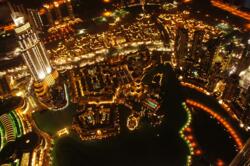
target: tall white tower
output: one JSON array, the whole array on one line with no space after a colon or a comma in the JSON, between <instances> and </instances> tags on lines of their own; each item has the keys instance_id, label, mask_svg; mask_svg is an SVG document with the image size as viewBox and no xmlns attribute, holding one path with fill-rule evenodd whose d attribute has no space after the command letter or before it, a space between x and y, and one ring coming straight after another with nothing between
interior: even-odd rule
<instances>
[{"instance_id":1,"label":"tall white tower","mask_svg":"<svg viewBox=\"0 0 250 166\"><path fill-rule=\"evenodd\" d=\"M37 35L33 30L29 22L25 19L24 15L18 12L14 12L10 4L9 5L12 12L11 16L15 24L15 31L18 38L18 42L21 50L21 54L31 74L34 79L34 87L35 93L39 100L38 100L42 106L52 110L58 110L58 108L64 108L64 99L66 98L61 96L62 100L58 100L58 96L55 97L53 91L58 91L58 87L62 87L59 80L59 73L55 70L53 70L49 60L47 56L47 52L43 44L39 39ZM59 91L62 92L65 94L65 91Z\"/></svg>"},{"instance_id":2,"label":"tall white tower","mask_svg":"<svg viewBox=\"0 0 250 166\"><path fill-rule=\"evenodd\" d=\"M40 40L39 39L37 35L33 30L29 22L26 21L26 19L23 14L18 12L14 12L10 4L9 5L12 12L11 16L15 24L15 31L18 38L18 40L19 46L21 50L21 54L29 70L35 81L35 90L38 97L43 97L46 93L49 87L54 86L55 82L58 77L58 72L55 70L53 71L49 60L47 56L47 52L44 46Z\"/></svg>"},{"instance_id":3,"label":"tall white tower","mask_svg":"<svg viewBox=\"0 0 250 166\"><path fill-rule=\"evenodd\" d=\"M46 51L43 45L38 38L38 37L34 31L33 31L29 22L26 22L24 16L20 13L15 13L17 12L11 14L14 21L16 27L15 30L16 33L18 38L18 42L21 49L21 54L26 64L30 71L30 72L36 81L40 81L44 79L47 75L51 74L52 70L49 60L48 60Z\"/></svg>"}]
</instances>

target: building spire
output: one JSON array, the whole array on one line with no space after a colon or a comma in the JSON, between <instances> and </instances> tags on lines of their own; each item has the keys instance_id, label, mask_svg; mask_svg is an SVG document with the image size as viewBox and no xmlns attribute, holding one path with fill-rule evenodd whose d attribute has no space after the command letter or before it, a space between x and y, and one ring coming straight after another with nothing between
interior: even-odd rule
<instances>
[{"instance_id":1,"label":"building spire","mask_svg":"<svg viewBox=\"0 0 250 166\"><path fill-rule=\"evenodd\" d=\"M7 0L7 4L11 12L11 14L14 14L15 12L10 2L8 1Z\"/></svg>"}]
</instances>

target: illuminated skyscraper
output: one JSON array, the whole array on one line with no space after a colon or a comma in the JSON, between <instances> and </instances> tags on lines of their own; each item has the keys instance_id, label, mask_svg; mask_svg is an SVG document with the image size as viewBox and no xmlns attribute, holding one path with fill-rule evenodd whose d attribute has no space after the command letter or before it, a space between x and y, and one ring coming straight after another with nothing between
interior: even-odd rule
<instances>
[{"instance_id":1,"label":"illuminated skyscraper","mask_svg":"<svg viewBox=\"0 0 250 166\"><path fill-rule=\"evenodd\" d=\"M204 34L204 31L200 30L196 30L198 31L195 31L193 37L192 46L190 51L190 55L192 59L193 60L197 63L201 57L199 56L201 55L200 51L202 46L202 42Z\"/></svg>"},{"instance_id":2,"label":"illuminated skyscraper","mask_svg":"<svg viewBox=\"0 0 250 166\"><path fill-rule=\"evenodd\" d=\"M228 101L232 101L236 100L236 99L239 95L239 91L240 91L238 87L239 79L239 77L235 74L232 75L227 78L226 79L226 83L224 91L222 96L224 100Z\"/></svg>"},{"instance_id":3,"label":"illuminated skyscraper","mask_svg":"<svg viewBox=\"0 0 250 166\"><path fill-rule=\"evenodd\" d=\"M54 23L54 22L51 11L51 6L49 4L45 4L43 5L46 11L46 15L48 20L48 23L51 27Z\"/></svg>"},{"instance_id":4,"label":"illuminated skyscraper","mask_svg":"<svg viewBox=\"0 0 250 166\"><path fill-rule=\"evenodd\" d=\"M70 17L70 18L74 18L74 14L73 9L71 2L71 0L67 0L66 4L67 6L68 13Z\"/></svg>"},{"instance_id":5,"label":"illuminated skyscraper","mask_svg":"<svg viewBox=\"0 0 250 166\"><path fill-rule=\"evenodd\" d=\"M9 6L11 8L12 12L21 13L26 16L28 21L35 30L42 30L43 26L44 26L40 15L38 10L36 9L27 9L23 7L25 6L21 5L17 5L13 4L13 6L10 6L10 3Z\"/></svg>"},{"instance_id":6,"label":"illuminated skyscraper","mask_svg":"<svg viewBox=\"0 0 250 166\"><path fill-rule=\"evenodd\" d=\"M49 87L50 87L55 84L55 81L58 76L57 72L52 70L52 68L48 58L47 57L47 53L44 46L36 34L31 27L30 23L26 21L26 19L23 14L17 12L13 12L12 7L9 5L12 12L12 17L16 26L15 31L17 35L18 39L18 43L21 50L21 54L29 70L35 81L36 95L39 97L44 97Z\"/></svg>"},{"instance_id":7,"label":"illuminated skyscraper","mask_svg":"<svg viewBox=\"0 0 250 166\"><path fill-rule=\"evenodd\" d=\"M56 111L61 110L67 107L69 101L66 94L66 86L64 82L59 77L59 73L55 70L53 70L49 60L47 54L46 50L43 44L39 39L37 35L32 28L30 24L24 16L24 15L19 12L14 12L10 4L9 6L12 12L12 17L14 21L15 25L15 31L18 39L18 43L21 51L20 52L34 80L34 91L37 98L40 106L50 110Z\"/></svg>"},{"instance_id":8,"label":"illuminated skyscraper","mask_svg":"<svg viewBox=\"0 0 250 166\"><path fill-rule=\"evenodd\" d=\"M38 10L32 9L27 9L28 16L29 18L30 23L31 21L32 28L35 28L37 30L42 30L43 26L44 26L40 15Z\"/></svg>"},{"instance_id":9,"label":"illuminated skyscraper","mask_svg":"<svg viewBox=\"0 0 250 166\"><path fill-rule=\"evenodd\" d=\"M54 6L56 13L57 20L60 21L62 20L62 14L60 8L60 6L58 2L54 1Z\"/></svg>"},{"instance_id":10,"label":"illuminated skyscraper","mask_svg":"<svg viewBox=\"0 0 250 166\"><path fill-rule=\"evenodd\" d=\"M178 65L183 67L184 65L185 59L188 53L188 30L184 28L178 28L176 32L175 47L175 53L177 61L177 63Z\"/></svg>"},{"instance_id":11,"label":"illuminated skyscraper","mask_svg":"<svg viewBox=\"0 0 250 166\"><path fill-rule=\"evenodd\" d=\"M203 66L203 70L207 73L209 73L212 69L211 67L213 63L213 58L214 60L215 52L218 45L219 47L221 40L218 36L217 38L212 38L207 41L205 45L206 45L207 50L205 54L207 56L203 56L201 59L201 65Z\"/></svg>"},{"instance_id":12,"label":"illuminated skyscraper","mask_svg":"<svg viewBox=\"0 0 250 166\"><path fill-rule=\"evenodd\" d=\"M30 23L26 22L25 23L25 18L19 13L13 13L12 16L16 26L15 31L18 37L18 42L20 47L22 51L22 56L24 60L32 75L36 81L40 81L44 79L47 75L51 74L52 70L51 66L47 57L47 54L45 49L43 45L38 38L36 34L32 29Z\"/></svg>"}]
</instances>

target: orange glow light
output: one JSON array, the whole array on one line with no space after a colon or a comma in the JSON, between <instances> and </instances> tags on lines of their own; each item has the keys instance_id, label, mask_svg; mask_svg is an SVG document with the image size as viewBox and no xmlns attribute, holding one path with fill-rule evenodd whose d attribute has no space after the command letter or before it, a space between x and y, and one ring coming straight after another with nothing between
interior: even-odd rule
<instances>
[{"instance_id":1,"label":"orange glow light","mask_svg":"<svg viewBox=\"0 0 250 166\"><path fill-rule=\"evenodd\" d=\"M187 3L192 2L192 0L183 0L183 3Z\"/></svg>"},{"instance_id":2,"label":"orange glow light","mask_svg":"<svg viewBox=\"0 0 250 166\"><path fill-rule=\"evenodd\" d=\"M106 11L102 14L106 17L107 17L111 16L112 12L108 11Z\"/></svg>"},{"instance_id":3,"label":"orange glow light","mask_svg":"<svg viewBox=\"0 0 250 166\"><path fill-rule=\"evenodd\" d=\"M189 127L187 128L186 129L187 132L191 132L193 130Z\"/></svg>"},{"instance_id":4,"label":"orange glow light","mask_svg":"<svg viewBox=\"0 0 250 166\"><path fill-rule=\"evenodd\" d=\"M0 27L2 30L2 27L5 31L9 31L14 29L15 28L15 24L12 24L8 25Z\"/></svg>"},{"instance_id":5,"label":"orange glow light","mask_svg":"<svg viewBox=\"0 0 250 166\"><path fill-rule=\"evenodd\" d=\"M187 98L186 103L189 105L200 109L206 112L212 116L224 126L232 137L236 143L238 147L239 150L243 148L243 142L240 137L239 137L234 129L226 120L209 108L203 105L202 104L189 99L188 100Z\"/></svg>"},{"instance_id":6,"label":"orange glow light","mask_svg":"<svg viewBox=\"0 0 250 166\"><path fill-rule=\"evenodd\" d=\"M245 23L245 28L249 30L250 30L250 23L246 24Z\"/></svg>"},{"instance_id":7,"label":"orange glow light","mask_svg":"<svg viewBox=\"0 0 250 166\"><path fill-rule=\"evenodd\" d=\"M43 8L39 10L39 14L42 15L46 13L46 10Z\"/></svg>"},{"instance_id":8,"label":"orange glow light","mask_svg":"<svg viewBox=\"0 0 250 166\"><path fill-rule=\"evenodd\" d=\"M202 151L201 153L201 150L198 150L194 153L197 155L201 155Z\"/></svg>"},{"instance_id":9,"label":"orange glow light","mask_svg":"<svg viewBox=\"0 0 250 166\"><path fill-rule=\"evenodd\" d=\"M48 4L44 4L43 7L49 9L50 7L50 5Z\"/></svg>"},{"instance_id":10,"label":"orange glow light","mask_svg":"<svg viewBox=\"0 0 250 166\"><path fill-rule=\"evenodd\" d=\"M181 85L185 87L188 87L194 89L199 92L203 93L207 95L210 95L210 92L209 92L205 89L202 87L197 86L193 84L186 82L181 82ZM226 103L222 102L221 105L223 109L227 112L230 117L237 120L237 118L234 114L233 112L234 112Z\"/></svg>"},{"instance_id":11,"label":"orange glow light","mask_svg":"<svg viewBox=\"0 0 250 166\"><path fill-rule=\"evenodd\" d=\"M219 166L224 166L225 165L223 161L219 159L219 161L218 159L216 165Z\"/></svg>"},{"instance_id":12,"label":"orange glow light","mask_svg":"<svg viewBox=\"0 0 250 166\"><path fill-rule=\"evenodd\" d=\"M192 148L193 147L196 147L196 143L191 143Z\"/></svg>"},{"instance_id":13,"label":"orange glow light","mask_svg":"<svg viewBox=\"0 0 250 166\"><path fill-rule=\"evenodd\" d=\"M59 7L59 3L58 2L54 2L54 6L57 7Z\"/></svg>"},{"instance_id":14,"label":"orange glow light","mask_svg":"<svg viewBox=\"0 0 250 166\"><path fill-rule=\"evenodd\" d=\"M237 8L235 8L224 3L217 0L211 0L213 6L214 6L229 12L234 15L238 16L246 20L250 21L250 13L241 11L236 9Z\"/></svg>"},{"instance_id":15,"label":"orange glow light","mask_svg":"<svg viewBox=\"0 0 250 166\"><path fill-rule=\"evenodd\" d=\"M110 0L103 0L104 3L110 3L112 1Z\"/></svg>"}]
</instances>

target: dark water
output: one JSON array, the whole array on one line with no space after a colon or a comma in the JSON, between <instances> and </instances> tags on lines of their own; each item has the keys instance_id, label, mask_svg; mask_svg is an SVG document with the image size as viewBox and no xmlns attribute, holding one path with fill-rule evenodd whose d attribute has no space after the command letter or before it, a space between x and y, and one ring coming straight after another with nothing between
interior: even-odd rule
<instances>
[{"instance_id":1,"label":"dark water","mask_svg":"<svg viewBox=\"0 0 250 166\"><path fill-rule=\"evenodd\" d=\"M236 155L237 153L235 145L235 143L228 133L223 127L222 125L218 123L215 119L210 117L207 113L202 111L203 110L196 110L193 114L193 121L192 126L194 133L195 137L196 137L199 144L202 148L208 161L215 161L219 159L223 160L225 163L229 164Z\"/></svg>"},{"instance_id":2,"label":"dark water","mask_svg":"<svg viewBox=\"0 0 250 166\"><path fill-rule=\"evenodd\" d=\"M139 166L143 165L148 166L180 166L185 165L187 155L189 154L188 147L178 134L179 129L186 123L186 114L180 105L183 99L183 95L186 95L185 91L182 91L176 79L173 71L170 68L160 67L150 72L149 74L155 73L154 71L162 72L163 71L167 73L165 88L165 99L160 110L167 116L160 127L154 128L145 123L142 123L139 129L134 132L129 132L126 128L125 124L126 118L129 114L131 112L122 106L119 106L121 121L121 134L116 137L97 141L81 142L77 137L73 135L62 138L56 141L54 153L55 161L55 165L66 166L72 165L93 166L100 165L123 166L131 165L132 166ZM210 119L209 115L201 111L196 111L193 116L193 120L192 127L193 127L195 136L203 151L206 162L202 163L204 165L209 165L209 163L215 163L216 159L221 159L227 163L231 161L236 153L234 147L234 142L230 139L228 134L224 130L214 119ZM203 100L208 100L213 104L212 100L208 99Z\"/></svg>"},{"instance_id":3,"label":"dark water","mask_svg":"<svg viewBox=\"0 0 250 166\"><path fill-rule=\"evenodd\" d=\"M130 132L126 129L124 119L122 122L122 128L121 133L119 136L104 140L100 141L81 142L73 137L66 137L59 140L56 145L55 150L56 157L58 162L57 165L61 165L65 166L70 165L80 165L93 166L102 164L104 165L125 166L130 165L132 166L145 165L149 166L184 165L188 151L187 147L183 141L178 135L179 125L173 126L168 124L169 117L167 117L164 122L162 126L158 128L152 128L146 124L142 124L138 130L134 132ZM125 111L130 112L124 108L121 108L120 111L125 113L120 117L125 117L127 116ZM184 111L179 108L175 108L174 111ZM166 108L166 112L170 111L170 108L168 111Z\"/></svg>"},{"instance_id":4,"label":"dark water","mask_svg":"<svg viewBox=\"0 0 250 166\"><path fill-rule=\"evenodd\" d=\"M141 124L138 130L130 133L126 127L126 120L130 112L131 111L123 106L119 106L121 125L121 133L119 136L99 141L81 142L75 137L66 137L61 139L56 143L55 154L57 165L64 166L73 165L94 166L102 164L103 165L125 166L129 165L134 166L142 165L149 166L166 166L185 165L187 156L189 153L188 148L184 141L180 137L178 133L180 129L186 122L186 114L181 105L181 98L175 92L178 87L175 83L174 92L169 91L165 95L171 98L164 100L161 110L166 116L161 126L156 128L151 127L146 122ZM174 76L170 68L168 68L169 75L166 79L174 79ZM161 66L161 67L154 69L150 74L154 73L156 71L154 70L163 71L167 70ZM168 87L176 81L167 81Z\"/></svg>"}]
</instances>

